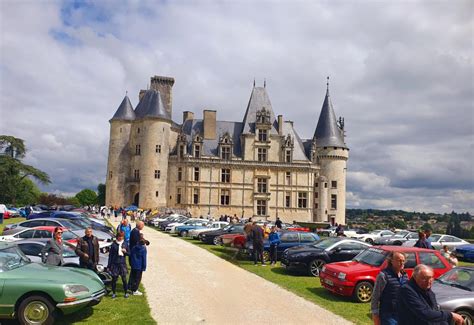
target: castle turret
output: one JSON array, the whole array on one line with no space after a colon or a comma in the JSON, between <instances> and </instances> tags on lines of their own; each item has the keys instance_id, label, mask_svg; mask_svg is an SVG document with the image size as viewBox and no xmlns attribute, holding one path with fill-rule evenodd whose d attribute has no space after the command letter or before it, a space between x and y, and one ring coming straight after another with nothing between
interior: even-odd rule
<instances>
[{"instance_id":1,"label":"castle turret","mask_svg":"<svg viewBox=\"0 0 474 325\"><path fill-rule=\"evenodd\" d=\"M327 221L332 223L345 224L345 216L346 202L345 198L346 188L346 165L349 155L349 150L344 141L344 122L342 118L337 122L329 94L329 83L327 83L327 91L313 138L317 145L317 160L320 166L320 174L326 177L324 180L320 181L315 189L319 194L319 209L315 209L316 216L316 220L321 221ZM322 208L327 206L327 210Z\"/></svg>"},{"instance_id":2,"label":"castle turret","mask_svg":"<svg viewBox=\"0 0 474 325\"><path fill-rule=\"evenodd\" d=\"M135 126L143 130L136 136L132 137L131 148L136 148L136 159L133 160L133 170L138 170L139 178L139 200L138 205L143 208L167 207L167 202L166 198L167 194L168 168L170 130L172 122L171 117L171 111L167 110L167 106L162 101L163 95L153 88L145 92L135 111L137 121Z\"/></svg>"},{"instance_id":3,"label":"castle turret","mask_svg":"<svg viewBox=\"0 0 474 325\"><path fill-rule=\"evenodd\" d=\"M155 90L160 93L163 106L166 111L171 119L172 115L172 88L175 82L174 78L161 76L155 76L151 77L151 81L150 88Z\"/></svg>"},{"instance_id":4,"label":"castle turret","mask_svg":"<svg viewBox=\"0 0 474 325\"><path fill-rule=\"evenodd\" d=\"M130 165L129 141L132 124L135 119L135 113L128 97L126 95L114 115L110 121L110 134L108 160L106 182L106 206L121 206L129 203L125 195L126 178Z\"/></svg>"}]
</instances>

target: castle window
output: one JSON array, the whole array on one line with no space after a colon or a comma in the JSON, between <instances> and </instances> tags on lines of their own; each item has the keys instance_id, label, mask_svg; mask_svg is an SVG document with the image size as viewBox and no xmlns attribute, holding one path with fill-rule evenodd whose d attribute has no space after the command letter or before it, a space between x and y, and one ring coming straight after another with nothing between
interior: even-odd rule
<instances>
[{"instance_id":1,"label":"castle window","mask_svg":"<svg viewBox=\"0 0 474 325\"><path fill-rule=\"evenodd\" d=\"M161 145L156 145L155 150L156 153L161 153Z\"/></svg>"},{"instance_id":2,"label":"castle window","mask_svg":"<svg viewBox=\"0 0 474 325\"><path fill-rule=\"evenodd\" d=\"M193 191L193 202L194 204L198 204L199 202L199 190L198 188L194 188Z\"/></svg>"},{"instance_id":3,"label":"castle window","mask_svg":"<svg viewBox=\"0 0 474 325\"><path fill-rule=\"evenodd\" d=\"M316 209L318 209L318 205L319 207L318 203L316 203L314 204Z\"/></svg>"},{"instance_id":4,"label":"castle window","mask_svg":"<svg viewBox=\"0 0 474 325\"><path fill-rule=\"evenodd\" d=\"M285 196L285 206L286 208L290 208L291 206L291 193L287 192Z\"/></svg>"},{"instance_id":5,"label":"castle window","mask_svg":"<svg viewBox=\"0 0 474 325\"><path fill-rule=\"evenodd\" d=\"M337 181L331 181L331 188L337 188Z\"/></svg>"},{"instance_id":6,"label":"castle window","mask_svg":"<svg viewBox=\"0 0 474 325\"><path fill-rule=\"evenodd\" d=\"M267 193L267 179L265 178L258 178L257 181L257 192L260 193Z\"/></svg>"},{"instance_id":7,"label":"castle window","mask_svg":"<svg viewBox=\"0 0 474 325\"><path fill-rule=\"evenodd\" d=\"M285 155L285 161L287 162L291 162L292 160L292 154L291 150L286 150Z\"/></svg>"},{"instance_id":8,"label":"castle window","mask_svg":"<svg viewBox=\"0 0 474 325\"><path fill-rule=\"evenodd\" d=\"M231 156L231 148L228 146L222 146L221 149L221 158L224 160L230 160Z\"/></svg>"},{"instance_id":9,"label":"castle window","mask_svg":"<svg viewBox=\"0 0 474 325\"><path fill-rule=\"evenodd\" d=\"M180 167L178 168L177 177L178 181L182 181L182 167Z\"/></svg>"},{"instance_id":10,"label":"castle window","mask_svg":"<svg viewBox=\"0 0 474 325\"><path fill-rule=\"evenodd\" d=\"M112 175L113 175L111 170L109 173L109 179L112 179Z\"/></svg>"},{"instance_id":11,"label":"castle window","mask_svg":"<svg viewBox=\"0 0 474 325\"><path fill-rule=\"evenodd\" d=\"M159 195L159 191L155 191L155 197L158 197Z\"/></svg>"},{"instance_id":12,"label":"castle window","mask_svg":"<svg viewBox=\"0 0 474 325\"><path fill-rule=\"evenodd\" d=\"M298 195L298 208L307 208L307 193L305 192L299 192Z\"/></svg>"},{"instance_id":13,"label":"castle window","mask_svg":"<svg viewBox=\"0 0 474 325\"><path fill-rule=\"evenodd\" d=\"M194 148L194 157L199 158L200 158L201 154L201 146L199 145L195 145Z\"/></svg>"},{"instance_id":14,"label":"castle window","mask_svg":"<svg viewBox=\"0 0 474 325\"><path fill-rule=\"evenodd\" d=\"M120 128L120 133L122 133L122 128Z\"/></svg>"},{"instance_id":15,"label":"castle window","mask_svg":"<svg viewBox=\"0 0 474 325\"><path fill-rule=\"evenodd\" d=\"M140 145L136 145L136 149L135 154L137 155L141 155L141 146Z\"/></svg>"},{"instance_id":16,"label":"castle window","mask_svg":"<svg viewBox=\"0 0 474 325\"><path fill-rule=\"evenodd\" d=\"M268 139L268 130L259 129L258 132L258 141L262 142L266 142Z\"/></svg>"},{"instance_id":17,"label":"castle window","mask_svg":"<svg viewBox=\"0 0 474 325\"><path fill-rule=\"evenodd\" d=\"M286 185L291 185L291 172L287 172L286 171L285 176Z\"/></svg>"},{"instance_id":18,"label":"castle window","mask_svg":"<svg viewBox=\"0 0 474 325\"><path fill-rule=\"evenodd\" d=\"M324 184L325 189L326 188L328 187L328 183L326 181Z\"/></svg>"},{"instance_id":19,"label":"castle window","mask_svg":"<svg viewBox=\"0 0 474 325\"><path fill-rule=\"evenodd\" d=\"M262 216L267 215L267 201L265 200L257 200L257 215L258 215Z\"/></svg>"},{"instance_id":20,"label":"castle window","mask_svg":"<svg viewBox=\"0 0 474 325\"><path fill-rule=\"evenodd\" d=\"M155 179L160 179L160 173L161 175L160 170L155 170L154 173Z\"/></svg>"},{"instance_id":21,"label":"castle window","mask_svg":"<svg viewBox=\"0 0 474 325\"><path fill-rule=\"evenodd\" d=\"M177 188L176 202L177 204L181 204L182 189L181 188Z\"/></svg>"},{"instance_id":22,"label":"castle window","mask_svg":"<svg viewBox=\"0 0 474 325\"><path fill-rule=\"evenodd\" d=\"M225 168L221 170L221 182L224 183L230 183L230 169L225 169Z\"/></svg>"},{"instance_id":23,"label":"castle window","mask_svg":"<svg viewBox=\"0 0 474 325\"><path fill-rule=\"evenodd\" d=\"M318 194L320 193L316 192L315 193L315 198L318 198L320 196Z\"/></svg>"},{"instance_id":24,"label":"castle window","mask_svg":"<svg viewBox=\"0 0 474 325\"><path fill-rule=\"evenodd\" d=\"M337 195L333 194L331 196L331 209L337 209Z\"/></svg>"},{"instance_id":25,"label":"castle window","mask_svg":"<svg viewBox=\"0 0 474 325\"><path fill-rule=\"evenodd\" d=\"M258 157L257 157L259 162L266 162L267 160L267 149L265 148L258 148Z\"/></svg>"},{"instance_id":26,"label":"castle window","mask_svg":"<svg viewBox=\"0 0 474 325\"><path fill-rule=\"evenodd\" d=\"M230 190L226 189L222 189L221 192L221 205L230 205Z\"/></svg>"},{"instance_id":27,"label":"castle window","mask_svg":"<svg viewBox=\"0 0 474 325\"><path fill-rule=\"evenodd\" d=\"M194 167L194 181L199 181L200 175L200 168L198 167Z\"/></svg>"},{"instance_id":28,"label":"castle window","mask_svg":"<svg viewBox=\"0 0 474 325\"><path fill-rule=\"evenodd\" d=\"M316 182L315 185L315 187L319 187L319 183Z\"/></svg>"},{"instance_id":29,"label":"castle window","mask_svg":"<svg viewBox=\"0 0 474 325\"><path fill-rule=\"evenodd\" d=\"M140 178L140 174L138 169L134 170L134 178L135 180L139 180Z\"/></svg>"},{"instance_id":30,"label":"castle window","mask_svg":"<svg viewBox=\"0 0 474 325\"><path fill-rule=\"evenodd\" d=\"M179 157L184 157L185 150L185 146L184 145L180 145L179 148Z\"/></svg>"},{"instance_id":31,"label":"castle window","mask_svg":"<svg viewBox=\"0 0 474 325\"><path fill-rule=\"evenodd\" d=\"M140 128L137 128L137 132L139 135L140 131Z\"/></svg>"}]
</instances>

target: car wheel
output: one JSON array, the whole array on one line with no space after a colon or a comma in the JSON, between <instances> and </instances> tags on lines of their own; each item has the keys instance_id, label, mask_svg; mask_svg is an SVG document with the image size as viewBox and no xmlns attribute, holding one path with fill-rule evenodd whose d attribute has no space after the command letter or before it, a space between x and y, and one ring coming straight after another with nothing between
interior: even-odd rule
<instances>
[{"instance_id":1,"label":"car wheel","mask_svg":"<svg viewBox=\"0 0 474 325\"><path fill-rule=\"evenodd\" d=\"M214 236L213 243L213 244L217 246L221 244L221 241L219 237L217 235L215 238Z\"/></svg>"},{"instance_id":2,"label":"car wheel","mask_svg":"<svg viewBox=\"0 0 474 325\"><path fill-rule=\"evenodd\" d=\"M464 321L463 324L466 325L473 325L474 323L474 315L469 312L470 311L464 310L459 310L455 312L459 314L463 317Z\"/></svg>"},{"instance_id":3,"label":"car wheel","mask_svg":"<svg viewBox=\"0 0 474 325\"><path fill-rule=\"evenodd\" d=\"M188 235L188 231L182 231L181 233L181 237L186 237Z\"/></svg>"},{"instance_id":4,"label":"car wheel","mask_svg":"<svg viewBox=\"0 0 474 325\"><path fill-rule=\"evenodd\" d=\"M263 260L264 262L268 262L270 259L270 255L268 251L263 251Z\"/></svg>"},{"instance_id":5,"label":"car wheel","mask_svg":"<svg viewBox=\"0 0 474 325\"><path fill-rule=\"evenodd\" d=\"M54 323L54 314L55 308L48 298L41 296L36 295L27 297L21 302L18 308L18 316L20 324L44 324L49 325Z\"/></svg>"},{"instance_id":6,"label":"car wheel","mask_svg":"<svg viewBox=\"0 0 474 325\"><path fill-rule=\"evenodd\" d=\"M373 290L373 285L369 282L364 281L357 284L354 291L354 298L356 302L365 303L370 301L372 296Z\"/></svg>"},{"instance_id":7,"label":"car wheel","mask_svg":"<svg viewBox=\"0 0 474 325\"><path fill-rule=\"evenodd\" d=\"M373 239L369 238L368 238L364 241L372 245L374 244L374 243Z\"/></svg>"},{"instance_id":8,"label":"car wheel","mask_svg":"<svg viewBox=\"0 0 474 325\"><path fill-rule=\"evenodd\" d=\"M315 276L315 277L319 276L320 272L322 268L326 263L323 259L315 259L309 263L308 270L309 275Z\"/></svg>"}]
</instances>

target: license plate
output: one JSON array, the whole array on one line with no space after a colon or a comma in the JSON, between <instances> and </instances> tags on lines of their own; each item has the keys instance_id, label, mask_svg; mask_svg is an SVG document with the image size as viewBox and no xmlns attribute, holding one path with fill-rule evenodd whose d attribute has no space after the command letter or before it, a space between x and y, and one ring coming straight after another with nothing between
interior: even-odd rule
<instances>
[{"instance_id":1,"label":"license plate","mask_svg":"<svg viewBox=\"0 0 474 325\"><path fill-rule=\"evenodd\" d=\"M329 285L331 286L335 285L332 283L334 282L328 279L324 279L324 282Z\"/></svg>"}]
</instances>

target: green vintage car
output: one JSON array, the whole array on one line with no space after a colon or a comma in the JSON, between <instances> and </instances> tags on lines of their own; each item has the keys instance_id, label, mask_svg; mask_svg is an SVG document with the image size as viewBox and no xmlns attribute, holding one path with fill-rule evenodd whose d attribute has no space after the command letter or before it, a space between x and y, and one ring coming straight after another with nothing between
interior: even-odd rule
<instances>
[{"instance_id":1,"label":"green vintage car","mask_svg":"<svg viewBox=\"0 0 474 325\"><path fill-rule=\"evenodd\" d=\"M31 262L14 243L0 242L0 318L17 318L21 324L53 324L55 316L62 314L70 314L84 307L98 304L106 292L105 288L100 278L92 271L84 269L50 266Z\"/></svg>"}]
</instances>

